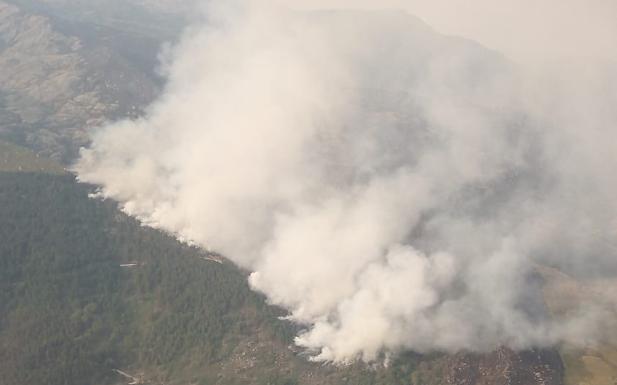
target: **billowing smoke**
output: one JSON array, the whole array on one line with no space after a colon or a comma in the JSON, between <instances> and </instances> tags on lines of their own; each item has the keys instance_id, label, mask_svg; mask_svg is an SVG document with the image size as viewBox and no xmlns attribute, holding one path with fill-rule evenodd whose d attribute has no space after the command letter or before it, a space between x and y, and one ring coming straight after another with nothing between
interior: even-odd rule
<instances>
[{"instance_id":1,"label":"billowing smoke","mask_svg":"<svg viewBox=\"0 0 617 385\"><path fill-rule=\"evenodd\" d=\"M355 359L374 360L386 352L408 349L427 351L488 350L504 344L518 349L564 342L585 343L598 337L603 311L591 305L556 316L545 309L538 266L552 266L578 276L611 278L616 271L617 179L616 80L594 62L576 77L529 75L503 56L474 42L439 34L418 19L400 11L298 11L252 2L235 1L206 6L207 23L189 29L181 43L169 53L164 70L169 78L165 92L141 119L116 122L97 131L75 168L81 180L101 185L101 195L120 201L125 211L148 224L221 253L251 271L250 286L266 294L270 302L290 310L289 318L307 327L295 340L318 360L344 362Z\"/></svg>"}]
</instances>

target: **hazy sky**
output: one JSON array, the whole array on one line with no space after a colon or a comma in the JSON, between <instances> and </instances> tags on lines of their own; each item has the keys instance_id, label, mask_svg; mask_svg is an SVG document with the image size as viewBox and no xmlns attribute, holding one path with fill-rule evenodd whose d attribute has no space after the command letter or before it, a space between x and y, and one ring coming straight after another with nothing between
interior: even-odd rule
<instances>
[{"instance_id":1,"label":"hazy sky","mask_svg":"<svg viewBox=\"0 0 617 385\"><path fill-rule=\"evenodd\" d=\"M515 60L531 64L554 59L558 60L591 57L617 59L617 1L610 0L417 0L280 0L290 5L305 8L397 8L404 9L421 18L440 32L472 38L492 48L500 50Z\"/></svg>"}]
</instances>

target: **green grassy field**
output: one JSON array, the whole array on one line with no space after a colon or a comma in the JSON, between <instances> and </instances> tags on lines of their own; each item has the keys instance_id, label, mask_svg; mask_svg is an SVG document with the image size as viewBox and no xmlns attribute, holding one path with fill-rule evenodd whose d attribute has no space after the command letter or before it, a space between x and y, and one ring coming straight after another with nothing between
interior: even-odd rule
<instances>
[{"instance_id":1,"label":"green grassy field","mask_svg":"<svg viewBox=\"0 0 617 385\"><path fill-rule=\"evenodd\" d=\"M50 174L61 175L67 173L59 163L43 157L40 157L36 154L28 149L6 142L0 141L0 172L36 172Z\"/></svg>"}]
</instances>

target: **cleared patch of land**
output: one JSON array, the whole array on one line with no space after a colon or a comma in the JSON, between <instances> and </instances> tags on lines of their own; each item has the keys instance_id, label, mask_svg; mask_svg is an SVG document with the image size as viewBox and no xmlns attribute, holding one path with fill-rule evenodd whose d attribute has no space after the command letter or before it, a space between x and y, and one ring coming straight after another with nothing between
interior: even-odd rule
<instances>
[{"instance_id":1,"label":"cleared patch of land","mask_svg":"<svg viewBox=\"0 0 617 385\"><path fill-rule=\"evenodd\" d=\"M556 269L540 266L537 269L545 281L544 295L546 304L553 315L565 315L580 308L582 304L592 303L603 307L605 311L616 311L615 293L617 289L617 280L597 280L589 282L578 280ZM617 385L617 333L611 332L610 327L606 331L606 338L603 343L598 346L584 348L568 346L562 347L560 351L565 369L565 376L564 381L566 385Z\"/></svg>"},{"instance_id":2,"label":"cleared patch of land","mask_svg":"<svg viewBox=\"0 0 617 385\"><path fill-rule=\"evenodd\" d=\"M0 141L0 172L34 172L61 175L66 173L65 169L57 162L41 156L25 148L5 142Z\"/></svg>"}]
</instances>

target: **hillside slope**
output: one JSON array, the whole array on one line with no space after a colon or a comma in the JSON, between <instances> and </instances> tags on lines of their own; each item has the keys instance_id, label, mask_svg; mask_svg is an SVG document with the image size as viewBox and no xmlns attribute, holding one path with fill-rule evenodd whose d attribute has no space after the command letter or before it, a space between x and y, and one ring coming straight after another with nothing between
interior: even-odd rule
<instances>
[{"instance_id":1,"label":"hillside slope","mask_svg":"<svg viewBox=\"0 0 617 385\"><path fill-rule=\"evenodd\" d=\"M88 129L97 126L110 119L137 115L143 106L147 105L155 96L160 85L154 75L153 70L161 41L154 38L128 35L114 29L93 26L85 27L80 23L63 21L59 23L49 15L25 10L7 2L0 1L0 98L0 137L22 144L64 161L74 157L77 149L89 141Z\"/></svg>"},{"instance_id":2,"label":"hillside slope","mask_svg":"<svg viewBox=\"0 0 617 385\"><path fill-rule=\"evenodd\" d=\"M466 354L421 356L411 353L397 356L387 368L382 366L370 367L362 364L340 367L311 363L291 347L293 325L277 319L281 312L264 304L264 299L248 289L245 274L226 261L180 243L163 233L140 226L136 221L118 212L115 204L89 199L91 187L76 184L72 176L22 172L0 172L0 372L2 385L33 384L109 384L130 382L113 370L120 370L149 384L316 384L467 384L508 383L516 385L543 384L561 384L562 373L561 362L552 352L515 353L505 350L483 355Z\"/></svg>"}]
</instances>

